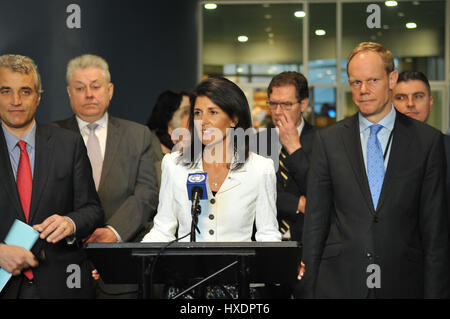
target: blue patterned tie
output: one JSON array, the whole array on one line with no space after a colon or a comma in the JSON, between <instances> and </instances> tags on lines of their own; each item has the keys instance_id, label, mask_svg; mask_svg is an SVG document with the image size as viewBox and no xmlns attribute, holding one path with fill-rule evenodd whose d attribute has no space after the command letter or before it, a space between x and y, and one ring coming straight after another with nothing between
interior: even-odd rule
<instances>
[{"instance_id":1,"label":"blue patterned tie","mask_svg":"<svg viewBox=\"0 0 450 319\"><path fill-rule=\"evenodd\" d=\"M377 137L378 132L380 131L383 126L378 124L370 126L370 135L368 140L367 149L367 166L368 180L373 202L374 207L376 210L383 183L385 172L384 163L384 159L380 143Z\"/></svg>"}]
</instances>

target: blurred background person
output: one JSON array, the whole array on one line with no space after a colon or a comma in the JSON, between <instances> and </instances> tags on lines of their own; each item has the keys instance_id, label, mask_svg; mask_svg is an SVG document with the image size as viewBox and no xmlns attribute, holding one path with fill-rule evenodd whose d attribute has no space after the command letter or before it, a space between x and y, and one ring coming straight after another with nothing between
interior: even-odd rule
<instances>
[{"instance_id":1,"label":"blurred background person","mask_svg":"<svg viewBox=\"0 0 450 319\"><path fill-rule=\"evenodd\" d=\"M426 76L422 72L414 71L405 71L400 73L396 85L393 90L393 102L396 109L400 112L410 117L422 122L426 122L431 112L434 102L429 82Z\"/></svg>"},{"instance_id":2,"label":"blurred background person","mask_svg":"<svg viewBox=\"0 0 450 319\"><path fill-rule=\"evenodd\" d=\"M176 111L181 107L190 106L190 101L189 94L185 92L177 92L170 90L168 90L161 93L158 97L147 124L149 128L154 134L152 144L155 145L160 145L160 147L154 147L154 157L156 173L159 187L161 183L161 162L164 155L171 152L175 144L172 140L171 136L174 128L172 119Z\"/></svg>"}]
</instances>

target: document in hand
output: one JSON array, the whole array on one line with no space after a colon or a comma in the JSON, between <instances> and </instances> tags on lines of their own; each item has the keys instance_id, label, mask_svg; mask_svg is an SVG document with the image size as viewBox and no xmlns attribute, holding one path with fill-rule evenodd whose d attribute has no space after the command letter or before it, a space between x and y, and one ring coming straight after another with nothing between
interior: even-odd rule
<instances>
[{"instance_id":1,"label":"document in hand","mask_svg":"<svg viewBox=\"0 0 450 319\"><path fill-rule=\"evenodd\" d=\"M28 250L32 248L34 244L39 237L39 233L35 230L29 225L22 222L16 219L12 225L4 241L5 244L10 245L20 246ZM6 271L0 267L0 293L12 275Z\"/></svg>"}]
</instances>

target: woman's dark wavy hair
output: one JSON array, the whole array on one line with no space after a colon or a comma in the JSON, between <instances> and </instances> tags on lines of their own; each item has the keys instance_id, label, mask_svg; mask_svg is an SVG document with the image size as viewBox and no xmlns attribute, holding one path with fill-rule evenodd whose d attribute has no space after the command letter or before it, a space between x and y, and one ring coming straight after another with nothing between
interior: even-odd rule
<instances>
[{"instance_id":1,"label":"woman's dark wavy hair","mask_svg":"<svg viewBox=\"0 0 450 319\"><path fill-rule=\"evenodd\" d=\"M223 77L210 77L198 84L191 95L191 105L189 123L189 129L193 137L190 145L185 151L185 155L190 155L190 160L184 163L188 166L193 167L203 154L204 144L199 151L195 149L194 144L202 145L194 127L194 114L193 114L196 98L202 96L209 98L212 102L218 106L232 119L238 119L234 129L242 128L245 131L252 126L251 116L248 102L246 97L242 90L233 82ZM237 152L237 143L236 136L232 135L234 143L234 153L237 158L237 164L230 169L234 170L243 166L249 155L249 144L247 139L245 142L245 147L244 158L239 158L241 152Z\"/></svg>"},{"instance_id":2,"label":"woman's dark wavy hair","mask_svg":"<svg viewBox=\"0 0 450 319\"><path fill-rule=\"evenodd\" d=\"M168 125L172 118L175 111L179 108L183 95L189 96L189 94L185 92L177 92L170 90L168 90L161 93L158 97L151 114L149 119L147 125L157 136L161 143L168 148L172 149L174 145L172 141L171 137L168 132Z\"/></svg>"}]
</instances>

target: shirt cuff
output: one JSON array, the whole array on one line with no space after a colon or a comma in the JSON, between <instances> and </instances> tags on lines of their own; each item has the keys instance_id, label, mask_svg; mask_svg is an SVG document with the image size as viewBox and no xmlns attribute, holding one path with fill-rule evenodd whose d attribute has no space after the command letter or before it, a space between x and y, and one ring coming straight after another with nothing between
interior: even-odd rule
<instances>
[{"instance_id":1,"label":"shirt cuff","mask_svg":"<svg viewBox=\"0 0 450 319\"><path fill-rule=\"evenodd\" d=\"M76 225L74 221L69 217L67 216L63 216L65 217L71 221L73 225L74 229L74 231L72 235L66 237L65 239L68 245L71 245L75 243L76 239Z\"/></svg>"},{"instance_id":2,"label":"shirt cuff","mask_svg":"<svg viewBox=\"0 0 450 319\"><path fill-rule=\"evenodd\" d=\"M117 242L122 242L121 236L118 233L112 226L108 225L105 226L110 229L111 229L116 236L117 238Z\"/></svg>"}]
</instances>

